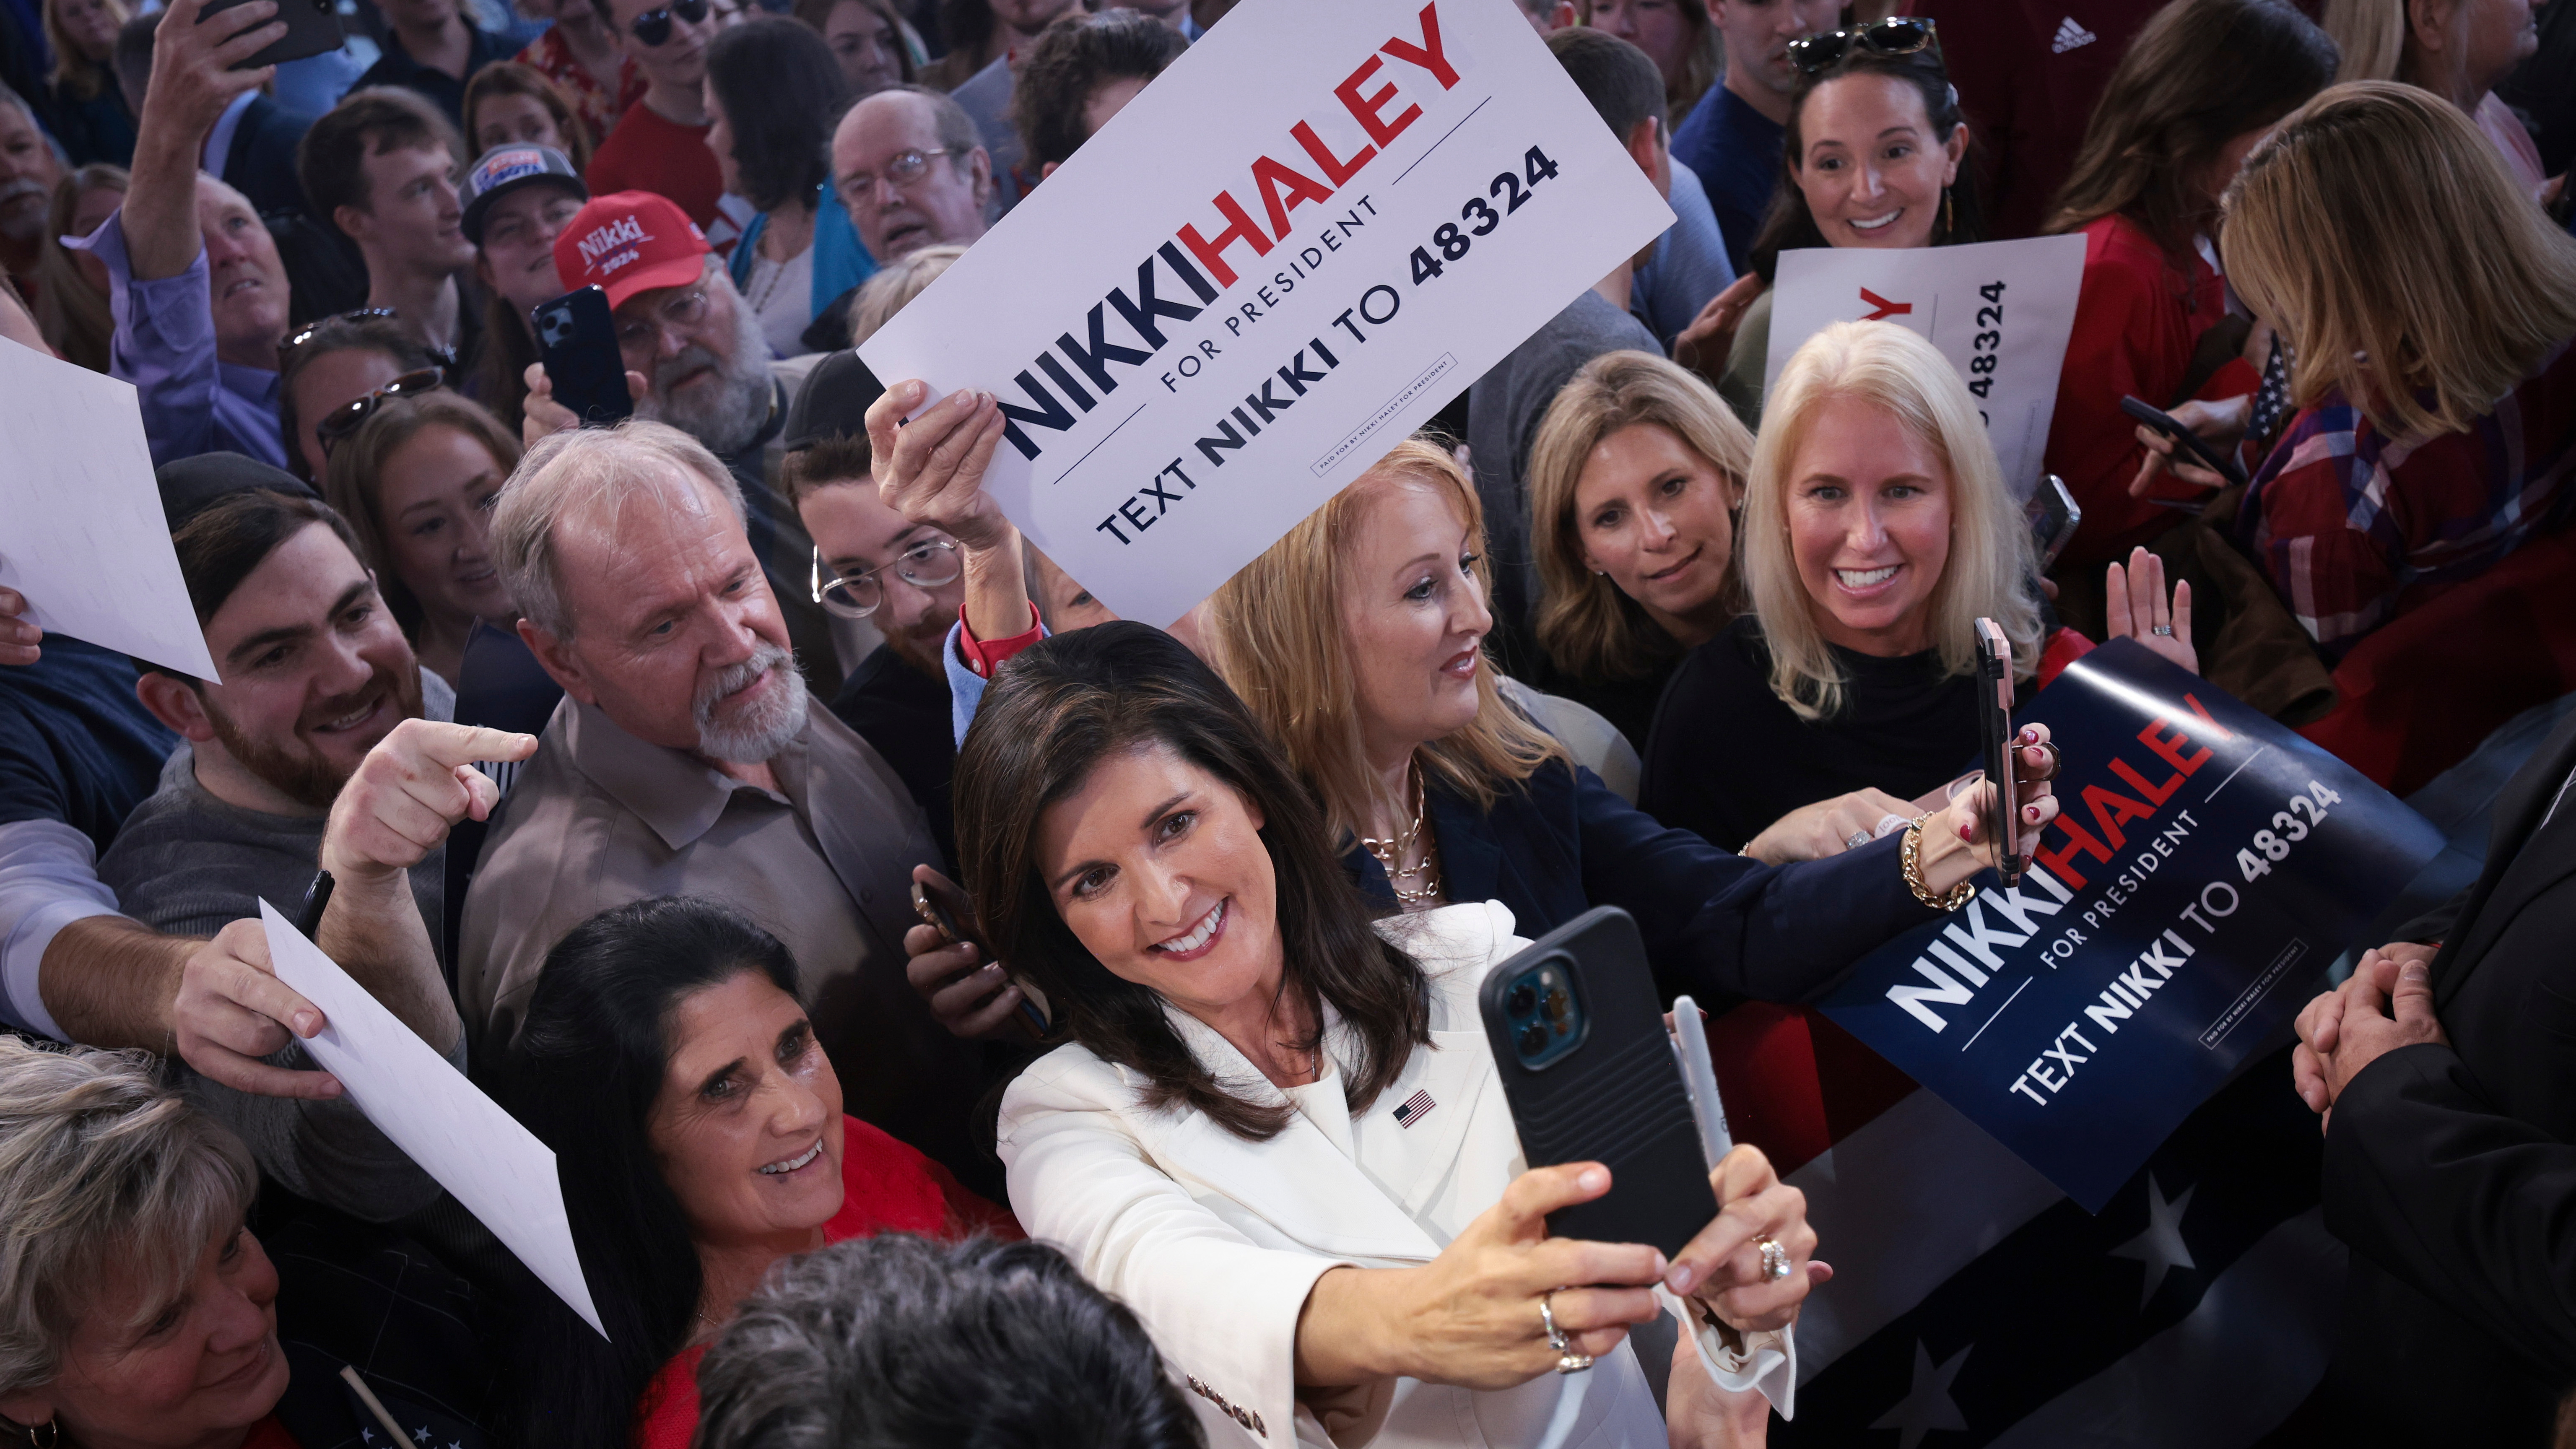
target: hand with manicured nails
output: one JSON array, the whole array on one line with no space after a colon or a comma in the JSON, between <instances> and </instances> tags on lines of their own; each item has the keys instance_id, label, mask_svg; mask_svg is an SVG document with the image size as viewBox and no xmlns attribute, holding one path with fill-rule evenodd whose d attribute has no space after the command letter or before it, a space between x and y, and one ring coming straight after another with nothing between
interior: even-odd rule
<instances>
[{"instance_id":1,"label":"hand with manicured nails","mask_svg":"<svg viewBox=\"0 0 2576 1449\"><path fill-rule=\"evenodd\" d=\"M1812 1260L1818 1237L1806 1219L1804 1193L1780 1181L1764 1153L1747 1143L1731 1149L1709 1176L1720 1206L1719 1215L1690 1242L1662 1276L1667 1287L1706 1306L1720 1321L1742 1333L1774 1330L1792 1323L1805 1296L1833 1276L1829 1265ZM1789 1254L1792 1272L1778 1281L1764 1277L1759 1240L1768 1236Z\"/></svg>"},{"instance_id":2,"label":"hand with manicured nails","mask_svg":"<svg viewBox=\"0 0 2576 1449\"><path fill-rule=\"evenodd\" d=\"M486 819L499 797L498 786L473 766L476 761L524 761L538 748L535 736L412 718L401 723L371 750L339 794L327 822L319 860L335 879L334 912L362 903L371 895L391 897L391 909L415 913L406 872L445 841L449 829L462 818ZM311 1039L327 1025L322 1012L274 975L261 920L235 921L186 961L172 1009L177 1050L192 1067L213 1081L256 1095L302 1098L337 1097L341 1086L326 1072L277 1069L261 1060L298 1039Z\"/></svg>"},{"instance_id":3,"label":"hand with manicured nails","mask_svg":"<svg viewBox=\"0 0 2576 1449\"><path fill-rule=\"evenodd\" d=\"M1929 890L1943 894L1982 869L1997 865L2000 856L1986 826L1987 802L1994 797L1994 782L1981 780L1956 795L1943 810L1927 819L1920 842L1920 869ZM2050 739L2049 727L2034 722L2023 727L2017 734L2016 797L2017 855L2028 861L2038 849L2041 830L2060 813L2052 784L2058 765L2043 745Z\"/></svg>"}]
</instances>

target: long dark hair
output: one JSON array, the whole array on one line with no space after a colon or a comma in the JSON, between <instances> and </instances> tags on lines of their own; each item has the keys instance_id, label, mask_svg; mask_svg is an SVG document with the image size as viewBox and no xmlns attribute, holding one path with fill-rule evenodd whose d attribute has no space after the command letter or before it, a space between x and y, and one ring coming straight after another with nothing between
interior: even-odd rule
<instances>
[{"instance_id":1,"label":"long dark hair","mask_svg":"<svg viewBox=\"0 0 2576 1449\"><path fill-rule=\"evenodd\" d=\"M1938 50L1890 56L1853 43L1839 60L1817 73L1802 75L1794 92L1787 122L1780 177L1762 229L1748 253L1748 267L1769 283L1775 281L1780 252L1828 246L1796 179L1803 162L1803 111L1809 99L1826 83L1853 76L1884 76L1911 85L1921 97L1933 137L1942 145L1965 120ZM1986 227L1977 183L1978 145L1972 127L1970 146L1944 199L1944 215L1936 221L1929 244L1936 246L1983 241Z\"/></svg>"},{"instance_id":2,"label":"long dark hair","mask_svg":"<svg viewBox=\"0 0 2576 1449\"><path fill-rule=\"evenodd\" d=\"M746 200L758 211L772 211L792 200L813 204L829 175L828 146L836 125L851 101L850 84L829 46L815 29L788 17L760 15L720 32L706 55L707 76L731 130L735 161Z\"/></svg>"},{"instance_id":3,"label":"long dark hair","mask_svg":"<svg viewBox=\"0 0 2576 1449\"><path fill-rule=\"evenodd\" d=\"M1046 886L1038 855L1039 824L1046 809L1077 791L1104 757L1142 744L1162 744L1240 793L1265 819L1260 834L1274 867L1286 989L1329 1003L1357 1034L1360 1048L1345 1095L1355 1116L1398 1078L1416 1045L1429 1042L1427 982L1418 964L1372 930L1368 905L1329 849L1322 811L1224 680L1167 633L1129 620L1056 636L1014 657L990 686L961 750L955 777L958 851L991 951L1034 979L1083 1047L1145 1076L1147 1105L1194 1107L1241 1137L1265 1141L1286 1126L1292 1107L1252 1103L1230 1093L1195 1057L1167 1020L1161 996L1102 967L1063 921Z\"/></svg>"},{"instance_id":4,"label":"long dark hair","mask_svg":"<svg viewBox=\"0 0 2576 1449\"><path fill-rule=\"evenodd\" d=\"M787 946L730 907L700 898L659 896L603 911L573 929L549 952L529 1000L523 1025L494 1079L495 1098L556 1155L573 1239L607 1337L603 1339L530 1275L524 1275L511 1370L521 1439L528 1444L617 1445L628 1442L641 1394L662 1365L685 1346L703 1288L700 1263L680 1204L657 1170L646 1126L672 1054L669 1017L682 997L755 970L792 996L798 989L797 965Z\"/></svg>"},{"instance_id":5,"label":"long dark hair","mask_svg":"<svg viewBox=\"0 0 2576 1449\"><path fill-rule=\"evenodd\" d=\"M2097 103L2072 169L2055 198L2046 232L2069 232L2116 213L2138 224L2176 266L2188 272L2194 237L2213 226L2219 199L2205 190L2200 177L2233 138L2275 124L2333 82L2339 57L2334 41L2296 9L2280 0L2175 0L2154 15L2131 41Z\"/></svg>"}]
</instances>

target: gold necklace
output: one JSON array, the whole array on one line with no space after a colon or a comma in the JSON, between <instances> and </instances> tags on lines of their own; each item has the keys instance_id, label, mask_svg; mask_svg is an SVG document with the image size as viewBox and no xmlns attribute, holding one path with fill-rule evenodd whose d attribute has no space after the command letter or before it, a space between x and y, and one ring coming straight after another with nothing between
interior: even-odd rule
<instances>
[{"instance_id":1,"label":"gold necklace","mask_svg":"<svg viewBox=\"0 0 2576 1449\"><path fill-rule=\"evenodd\" d=\"M1390 840L1360 836L1361 845L1380 863L1399 906L1407 907L1438 899L1440 886L1424 834L1426 794L1424 781L1417 762L1409 771L1413 798L1413 820ZM1417 844L1424 845L1419 863L1407 868L1400 863L1412 854ZM1418 887L1409 890L1401 883L1409 879L1421 882Z\"/></svg>"}]
</instances>

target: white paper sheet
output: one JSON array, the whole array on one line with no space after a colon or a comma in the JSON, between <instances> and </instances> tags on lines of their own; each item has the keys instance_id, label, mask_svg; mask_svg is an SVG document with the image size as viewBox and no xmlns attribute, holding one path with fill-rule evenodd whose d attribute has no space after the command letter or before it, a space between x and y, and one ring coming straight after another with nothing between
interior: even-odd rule
<instances>
[{"instance_id":1,"label":"white paper sheet","mask_svg":"<svg viewBox=\"0 0 2576 1449\"><path fill-rule=\"evenodd\" d=\"M334 1074L367 1119L451 1193L591 1326L605 1334L573 1244L554 1154L325 955L268 901L261 901L262 916L275 974L324 1013L328 1025L304 1046L320 1066Z\"/></svg>"},{"instance_id":2,"label":"white paper sheet","mask_svg":"<svg viewBox=\"0 0 2576 1449\"><path fill-rule=\"evenodd\" d=\"M1766 393L1797 348L1831 321L1885 320L1917 332L1947 356L1976 393L2008 487L2017 501L2026 501L2037 486L2082 279L2085 238L2071 235L1952 246L1907 249L1813 248L1781 254L1767 359Z\"/></svg>"},{"instance_id":3,"label":"white paper sheet","mask_svg":"<svg viewBox=\"0 0 2576 1449\"><path fill-rule=\"evenodd\" d=\"M1062 568L1124 617L1168 625L1376 461L1615 266L1673 224L1671 209L1508 0L1244 0L860 350L880 379L927 381L934 400L956 389L990 390L1018 413L985 478L996 503Z\"/></svg>"},{"instance_id":4,"label":"white paper sheet","mask_svg":"<svg viewBox=\"0 0 2576 1449\"><path fill-rule=\"evenodd\" d=\"M0 339L0 584L21 591L33 606L28 617L42 628L140 657L212 682L219 678L187 594L157 488L133 386Z\"/></svg>"}]
</instances>

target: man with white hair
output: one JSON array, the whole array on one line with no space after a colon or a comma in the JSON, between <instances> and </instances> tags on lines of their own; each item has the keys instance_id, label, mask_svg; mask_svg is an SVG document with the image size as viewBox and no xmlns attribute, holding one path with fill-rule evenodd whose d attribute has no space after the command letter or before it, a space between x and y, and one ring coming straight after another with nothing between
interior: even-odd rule
<instances>
[{"instance_id":1,"label":"man with white hair","mask_svg":"<svg viewBox=\"0 0 2576 1449\"><path fill-rule=\"evenodd\" d=\"M505 586L524 612L518 628L544 668L567 692L492 830L463 909L457 980L467 1022L496 1051L515 1034L547 954L570 927L609 907L668 893L714 897L749 913L793 950L802 972L802 995L857 1114L940 1159L969 1180L993 1180L991 1160L972 1144L968 1120L983 1083L978 1048L951 1040L905 983L910 868L941 860L917 806L878 754L806 692L775 600L748 540L740 488L713 454L675 427L633 422L548 436L531 449L493 511L490 542Z\"/></svg>"},{"instance_id":2,"label":"man with white hair","mask_svg":"<svg viewBox=\"0 0 2576 1449\"><path fill-rule=\"evenodd\" d=\"M51 194L63 174L57 156L42 131L27 100L0 83L0 270L32 297L31 284L42 248L42 232Z\"/></svg>"},{"instance_id":3,"label":"man with white hair","mask_svg":"<svg viewBox=\"0 0 2576 1449\"><path fill-rule=\"evenodd\" d=\"M111 278L111 375L134 384L155 464L217 450L239 452L283 469L288 462L278 416L278 348L289 322L289 286L276 244L251 203L232 187L198 172L208 132L237 96L267 81L275 68L231 69L285 33L280 21L242 26L237 9L198 23L208 0L172 0L159 27L126 198L117 212L80 246L100 258Z\"/></svg>"}]
</instances>

